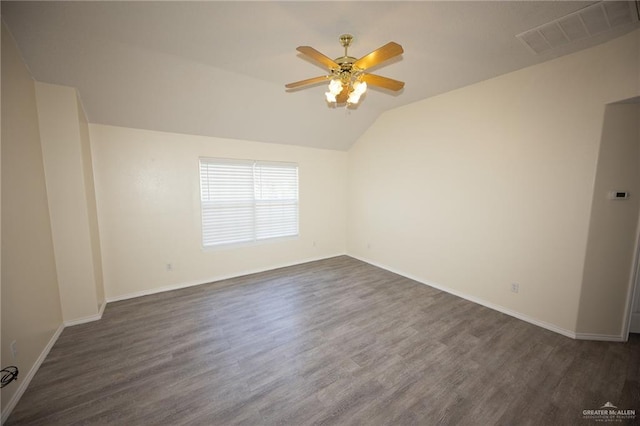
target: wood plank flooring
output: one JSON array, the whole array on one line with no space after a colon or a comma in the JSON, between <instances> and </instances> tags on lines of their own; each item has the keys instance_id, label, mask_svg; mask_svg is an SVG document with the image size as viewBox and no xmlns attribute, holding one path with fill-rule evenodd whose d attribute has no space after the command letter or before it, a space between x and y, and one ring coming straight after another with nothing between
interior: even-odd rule
<instances>
[{"instance_id":1,"label":"wood plank flooring","mask_svg":"<svg viewBox=\"0 0 640 426\"><path fill-rule=\"evenodd\" d=\"M359 261L344 256L200 286L108 304L102 320L65 329L6 424L11 425L385 425L584 425L583 410L599 408L608 401L622 409L635 409L640 420L640 338L634 334L628 343L575 341Z\"/></svg>"}]
</instances>

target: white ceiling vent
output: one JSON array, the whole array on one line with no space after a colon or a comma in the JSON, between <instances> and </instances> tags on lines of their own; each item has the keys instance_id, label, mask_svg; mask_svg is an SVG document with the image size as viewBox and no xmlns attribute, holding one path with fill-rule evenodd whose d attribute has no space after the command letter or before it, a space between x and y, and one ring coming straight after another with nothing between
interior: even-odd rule
<instances>
[{"instance_id":1,"label":"white ceiling vent","mask_svg":"<svg viewBox=\"0 0 640 426\"><path fill-rule=\"evenodd\" d=\"M574 41L593 36L613 28L639 21L640 0L635 1L601 1L575 12L517 35L518 39L534 53L537 54Z\"/></svg>"}]
</instances>

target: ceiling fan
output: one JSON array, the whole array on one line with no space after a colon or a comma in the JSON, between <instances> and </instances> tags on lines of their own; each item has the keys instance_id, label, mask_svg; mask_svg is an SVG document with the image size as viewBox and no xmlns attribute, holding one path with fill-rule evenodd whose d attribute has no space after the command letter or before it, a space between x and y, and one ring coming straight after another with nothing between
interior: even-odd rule
<instances>
[{"instance_id":1,"label":"ceiling fan","mask_svg":"<svg viewBox=\"0 0 640 426\"><path fill-rule=\"evenodd\" d=\"M299 46L297 50L329 69L329 75L307 79L284 85L288 89L294 89L329 80L329 91L325 93L326 100L331 104L342 104L353 105L357 104L367 88L367 84L398 92L404 87L404 82L364 72L368 69L403 53L402 46L394 42L390 42L359 59L349 56L347 51L353 39L352 35L343 33L340 37L340 43L345 48L344 55L333 60L310 46Z\"/></svg>"}]
</instances>

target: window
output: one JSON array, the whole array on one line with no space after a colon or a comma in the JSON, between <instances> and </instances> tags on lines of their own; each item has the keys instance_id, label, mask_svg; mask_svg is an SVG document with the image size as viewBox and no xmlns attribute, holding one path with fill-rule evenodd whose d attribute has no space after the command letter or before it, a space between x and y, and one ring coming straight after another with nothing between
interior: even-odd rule
<instances>
[{"instance_id":1,"label":"window","mask_svg":"<svg viewBox=\"0 0 640 426\"><path fill-rule=\"evenodd\" d=\"M298 235L298 165L293 163L267 162L248 160L214 159L200 159L200 176L203 246L208 247L228 244L252 242L274 238Z\"/></svg>"}]
</instances>

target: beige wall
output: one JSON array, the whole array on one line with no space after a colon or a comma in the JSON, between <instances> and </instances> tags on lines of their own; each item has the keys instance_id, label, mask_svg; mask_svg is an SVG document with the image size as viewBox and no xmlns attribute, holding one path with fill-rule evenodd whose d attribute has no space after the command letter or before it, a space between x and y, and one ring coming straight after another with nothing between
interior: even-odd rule
<instances>
[{"instance_id":1,"label":"beige wall","mask_svg":"<svg viewBox=\"0 0 640 426\"><path fill-rule=\"evenodd\" d=\"M38 113L54 247L63 316L65 322L77 321L97 315L99 311L97 273L94 264L92 229L90 215L92 203L87 198L87 194L93 195L93 189L87 189L87 185L93 185L90 159L82 145L89 146L86 118L79 117L82 113L78 103L75 89L68 87L36 82L36 91ZM84 122L85 132L80 131Z\"/></svg>"},{"instance_id":2,"label":"beige wall","mask_svg":"<svg viewBox=\"0 0 640 426\"><path fill-rule=\"evenodd\" d=\"M636 240L636 229L640 204L640 105L626 104L618 104L606 106L592 205L591 215L577 328L578 332L603 335L620 335L625 321L627 296L631 283ZM610 200L609 193L613 190L628 191L633 195L628 200Z\"/></svg>"},{"instance_id":3,"label":"beige wall","mask_svg":"<svg viewBox=\"0 0 640 426\"><path fill-rule=\"evenodd\" d=\"M166 288L204 282L294 263L345 253L346 195L346 176L347 156L345 152L313 149L293 146L185 135L89 124L93 156L106 296L108 300L157 291ZM198 160L199 156L267 160L290 161L299 163L300 207L300 237L248 246L203 251L201 243ZM167 270L167 264L172 264L172 270Z\"/></svg>"},{"instance_id":4,"label":"beige wall","mask_svg":"<svg viewBox=\"0 0 640 426\"><path fill-rule=\"evenodd\" d=\"M639 95L639 30L612 42L402 107L383 114L349 152L349 188L348 253L528 319L570 336L576 329L593 190L605 104ZM518 294L510 292L511 282L521 285Z\"/></svg>"},{"instance_id":5,"label":"beige wall","mask_svg":"<svg viewBox=\"0 0 640 426\"><path fill-rule=\"evenodd\" d=\"M2 211L2 261L1 291L2 309L1 342L2 366L15 365L20 369L20 379L1 390L3 420L6 416L8 405L17 401L14 397L20 386L27 378L36 362L62 324L62 317L57 283L56 272L38 124L34 83L19 54L11 36L2 23L2 154L1 177ZM18 347L17 359L13 359L10 350L10 343L15 340Z\"/></svg>"}]
</instances>

